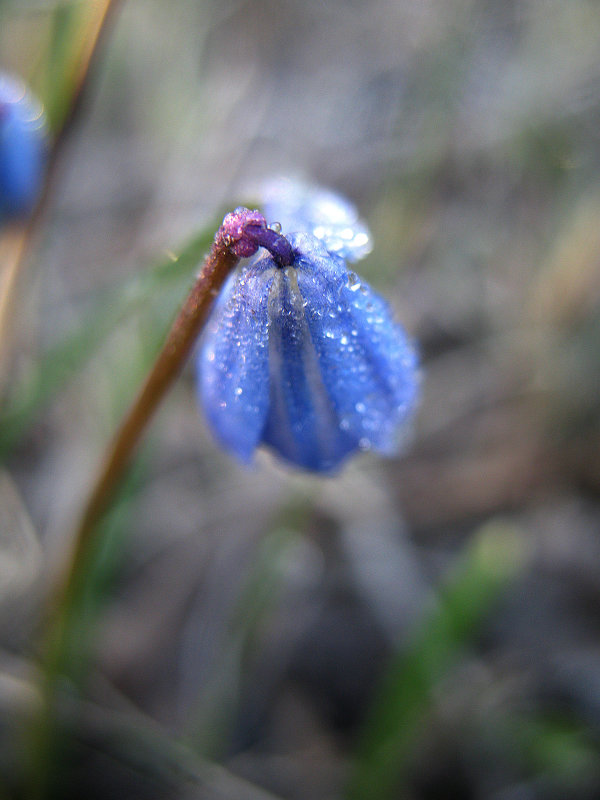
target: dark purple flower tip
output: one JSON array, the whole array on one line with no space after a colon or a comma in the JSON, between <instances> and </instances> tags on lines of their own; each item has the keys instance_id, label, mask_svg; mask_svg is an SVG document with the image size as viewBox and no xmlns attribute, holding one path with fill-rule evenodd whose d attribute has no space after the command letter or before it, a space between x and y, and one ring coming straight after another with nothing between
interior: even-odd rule
<instances>
[{"instance_id":1,"label":"dark purple flower tip","mask_svg":"<svg viewBox=\"0 0 600 800\"><path fill-rule=\"evenodd\" d=\"M246 227L246 235L257 244L270 252L279 267L291 266L294 262L295 256L294 251L289 241L278 232L270 228L252 225Z\"/></svg>"},{"instance_id":2,"label":"dark purple flower tip","mask_svg":"<svg viewBox=\"0 0 600 800\"><path fill-rule=\"evenodd\" d=\"M226 246L237 256L241 258L253 256L260 246L269 251L279 266L290 266L294 261L294 252L288 240L276 231L269 228L263 215L257 210L252 211L243 207L239 207L225 216L221 227L220 234Z\"/></svg>"}]
</instances>

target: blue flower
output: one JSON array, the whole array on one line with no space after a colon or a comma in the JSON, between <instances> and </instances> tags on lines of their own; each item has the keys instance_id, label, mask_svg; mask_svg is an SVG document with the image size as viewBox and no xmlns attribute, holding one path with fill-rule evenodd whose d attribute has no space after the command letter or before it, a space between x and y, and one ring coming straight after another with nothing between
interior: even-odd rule
<instances>
[{"instance_id":1,"label":"blue flower","mask_svg":"<svg viewBox=\"0 0 600 800\"><path fill-rule=\"evenodd\" d=\"M43 181L46 155L46 142L42 108L26 89L22 83L4 73L0 73L0 225L8 219L27 216L33 209L38 198Z\"/></svg>"},{"instance_id":2,"label":"blue flower","mask_svg":"<svg viewBox=\"0 0 600 800\"><path fill-rule=\"evenodd\" d=\"M389 455L397 452L416 404L418 391L418 365L415 349L403 329L395 323L386 302L346 267L345 261L336 252L336 235L318 237L312 232L291 233L286 237L293 249L293 264L285 266L270 253L262 251L230 277L212 313L199 354L199 396L212 431L224 448L248 463L258 447L265 444L291 465L318 472L334 471L354 451L373 449Z\"/></svg>"}]
</instances>

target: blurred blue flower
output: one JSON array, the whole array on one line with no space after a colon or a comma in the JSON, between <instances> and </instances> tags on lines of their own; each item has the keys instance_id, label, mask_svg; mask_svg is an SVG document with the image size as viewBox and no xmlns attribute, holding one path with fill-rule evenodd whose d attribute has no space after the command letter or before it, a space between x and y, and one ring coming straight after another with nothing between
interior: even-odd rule
<instances>
[{"instance_id":1,"label":"blurred blue flower","mask_svg":"<svg viewBox=\"0 0 600 800\"><path fill-rule=\"evenodd\" d=\"M368 254L371 250L371 236L368 228L360 218L355 207L344 198L326 189L312 186L291 178L279 177L266 182L259 191L262 210L266 218L279 224L285 233L307 232L324 242L328 251L349 261L356 261Z\"/></svg>"},{"instance_id":2,"label":"blurred blue flower","mask_svg":"<svg viewBox=\"0 0 600 800\"><path fill-rule=\"evenodd\" d=\"M415 349L403 329L393 321L389 307L367 284L346 268L345 260L335 253L339 238L334 234L318 237L312 231L292 233L286 236L294 251L294 264L285 267L270 253L263 250L230 277L212 313L199 354L199 396L212 431L222 446L247 463L261 444L271 447L281 458L301 468L319 472L334 471L353 451L373 449L386 454L397 453L418 396L418 365ZM289 226L316 219L312 211ZM331 214L326 223L334 228ZM356 230L365 230L361 222Z\"/></svg>"},{"instance_id":3,"label":"blurred blue flower","mask_svg":"<svg viewBox=\"0 0 600 800\"><path fill-rule=\"evenodd\" d=\"M0 225L8 219L27 216L32 211L39 196L43 180L46 157L46 138L42 108L20 81L4 73L0 73Z\"/></svg>"}]
</instances>

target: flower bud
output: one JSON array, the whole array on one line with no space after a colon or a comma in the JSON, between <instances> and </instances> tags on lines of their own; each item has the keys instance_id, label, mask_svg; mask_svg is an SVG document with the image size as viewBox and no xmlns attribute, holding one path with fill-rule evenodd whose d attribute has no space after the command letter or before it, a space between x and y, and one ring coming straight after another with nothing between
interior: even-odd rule
<instances>
[{"instance_id":1,"label":"flower bud","mask_svg":"<svg viewBox=\"0 0 600 800\"><path fill-rule=\"evenodd\" d=\"M257 447L265 444L284 460L302 469L319 472L335 471L352 452L371 449L390 455L398 451L416 406L419 380L416 350L401 326L395 323L387 303L352 272L348 271L344 260L328 250L329 241L308 233L295 233L287 236L295 258L291 265L282 267L269 252L260 252L228 280L213 312L199 352L199 398L216 439L243 462L250 462Z\"/></svg>"}]
</instances>

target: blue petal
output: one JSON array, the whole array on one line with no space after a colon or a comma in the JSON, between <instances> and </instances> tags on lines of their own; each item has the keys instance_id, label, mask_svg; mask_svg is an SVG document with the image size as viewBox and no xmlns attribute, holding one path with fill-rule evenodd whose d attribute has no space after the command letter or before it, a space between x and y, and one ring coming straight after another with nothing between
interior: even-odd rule
<instances>
[{"instance_id":1,"label":"blue petal","mask_svg":"<svg viewBox=\"0 0 600 800\"><path fill-rule=\"evenodd\" d=\"M263 260L249 263L240 273L234 273L228 281L212 313L199 354L200 381L199 386L200 400L213 433L223 446L245 462L250 460L259 441L268 409L269 399L268 297L274 269Z\"/></svg>"},{"instance_id":2,"label":"blue petal","mask_svg":"<svg viewBox=\"0 0 600 800\"><path fill-rule=\"evenodd\" d=\"M40 192L44 174L46 150L45 133L41 106L37 103L20 82L5 74L0 74L0 221L5 218L26 215L32 210Z\"/></svg>"},{"instance_id":3,"label":"blue petal","mask_svg":"<svg viewBox=\"0 0 600 800\"><path fill-rule=\"evenodd\" d=\"M356 261L369 253L371 249L371 239L369 229L360 219L356 208L349 202L333 192L317 187L310 186L285 178L279 178L265 185L261 193L264 214L270 222L280 222L284 235L299 232L308 232L323 242L330 253L351 261Z\"/></svg>"},{"instance_id":4,"label":"blue petal","mask_svg":"<svg viewBox=\"0 0 600 800\"><path fill-rule=\"evenodd\" d=\"M262 439L264 443L273 447L281 457L301 467L315 471L328 471L336 467L356 446L354 440L340 429L335 411L325 390L317 355L307 324L304 305L298 286L296 266L277 271L274 278L269 301L269 367L271 388L269 413Z\"/></svg>"},{"instance_id":5,"label":"blue petal","mask_svg":"<svg viewBox=\"0 0 600 800\"><path fill-rule=\"evenodd\" d=\"M353 439L356 447L363 449L374 448L385 453L394 453L399 449L404 424L414 409L418 385L418 370L416 352L402 328L394 322L387 304L365 283L347 271L342 260L315 256L314 247L310 258L300 258L297 263L298 284L305 304L307 322L318 359L323 382L340 430ZM306 250L306 243L300 244L300 237L291 237L292 243L300 250Z\"/></svg>"},{"instance_id":6,"label":"blue petal","mask_svg":"<svg viewBox=\"0 0 600 800\"><path fill-rule=\"evenodd\" d=\"M416 348L402 327L395 322L387 302L362 281L358 289L346 287L343 292L347 297L354 324L353 330L364 331L367 335L363 338L364 357L384 388L382 395L383 403L388 403L388 417L377 418L377 404L366 402L367 408L362 421L362 429L374 448L383 453L390 454L396 453L402 445L407 423L416 410L420 381L419 363Z\"/></svg>"}]
</instances>

